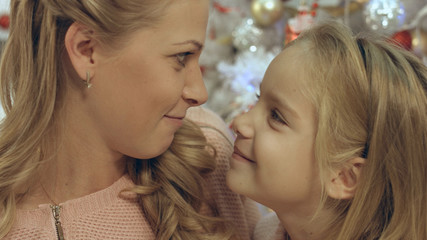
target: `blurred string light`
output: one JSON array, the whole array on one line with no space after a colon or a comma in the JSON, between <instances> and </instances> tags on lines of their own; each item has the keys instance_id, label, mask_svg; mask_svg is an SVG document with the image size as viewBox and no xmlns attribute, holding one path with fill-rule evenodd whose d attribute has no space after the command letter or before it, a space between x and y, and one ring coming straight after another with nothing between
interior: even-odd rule
<instances>
[{"instance_id":1,"label":"blurred string light","mask_svg":"<svg viewBox=\"0 0 427 240\"><path fill-rule=\"evenodd\" d=\"M280 41L277 31L274 27L261 27L251 18L245 18L232 32L232 43L238 52L247 51L256 52L261 45L269 49L281 42Z\"/></svg>"},{"instance_id":2,"label":"blurred string light","mask_svg":"<svg viewBox=\"0 0 427 240\"><path fill-rule=\"evenodd\" d=\"M372 30L385 35L390 35L399 30L403 26L405 19L405 12L403 4L400 0L370 0L366 5L364 9L364 14L366 23L368 27Z\"/></svg>"}]
</instances>

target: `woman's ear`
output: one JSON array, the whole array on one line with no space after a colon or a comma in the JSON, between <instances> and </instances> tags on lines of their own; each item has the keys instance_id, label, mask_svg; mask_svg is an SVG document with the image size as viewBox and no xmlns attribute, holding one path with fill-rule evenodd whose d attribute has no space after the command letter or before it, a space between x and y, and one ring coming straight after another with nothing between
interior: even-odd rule
<instances>
[{"instance_id":1,"label":"woman's ear","mask_svg":"<svg viewBox=\"0 0 427 240\"><path fill-rule=\"evenodd\" d=\"M76 72L81 79L86 80L87 78L87 73L94 74L94 68L95 62L93 57L94 47L96 42L93 36L93 32L83 25L78 23L73 23L68 29L65 36L65 47L71 62Z\"/></svg>"},{"instance_id":2,"label":"woman's ear","mask_svg":"<svg viewBox=\"0 0 427 240\"><path fill-rule=\"evenodd\" d=\"M327 180L326 185L326 189L328 196L334 199L349 199L353 198L355 192L358 184L360 182L360 178L361 172L366 160L365 158L357 157L352 159L351 159L341 168L331 172L331 173Z\"/></svg>"}]
</instances>

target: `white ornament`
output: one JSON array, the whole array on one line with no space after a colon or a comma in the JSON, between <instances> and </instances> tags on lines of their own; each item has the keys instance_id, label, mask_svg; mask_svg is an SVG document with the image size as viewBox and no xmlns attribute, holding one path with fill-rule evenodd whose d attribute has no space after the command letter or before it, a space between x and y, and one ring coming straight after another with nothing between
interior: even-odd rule
<instances>
[{"instance_id":1,"label":"white ornament","mask_svg":"<svg viewBox=\"0 0 427 240\"><path fill-rule=\"evenodd\" d=\"M259 86L269 65L276 55L280 53L281 49L279 48L274 48L270 51L266 51L262 45L254 52L248 50L244 51L237 55L234 62L224 61L219 62L217 66L218 71L226 83L225 86L230 88L236 96L233 102L233 112L228 115L226 121L230 120L235 116L248 108L248 107L256 102L256 94L259 93Z\"/></svg>"}]
</instances>

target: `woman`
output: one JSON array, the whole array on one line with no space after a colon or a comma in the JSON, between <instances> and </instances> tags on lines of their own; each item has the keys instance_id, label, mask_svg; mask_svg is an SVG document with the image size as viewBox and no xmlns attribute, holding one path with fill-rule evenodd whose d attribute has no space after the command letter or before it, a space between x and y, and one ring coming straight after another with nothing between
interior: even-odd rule
<instances>
[{"instance_id":1,"label":"woman","mask_svg":"<svg viewBox=\"0 0 427 240\"><path fill-rule=\"evenodd\" d=\"M212 113L201 109L194 110L193 115L198 124L209 126L205 131L209 144L198 126L185 118L187 109L205 103L207 96L198 63L204 40L209 4L206 0L159 1L155 0L91 0L85 1L71 0L12 0L10 36L2 58L1 69L2 99L6 115L1 125L0 149L0 238L13 239L118 239L218 239L245 238L249 235L251 219L246 220L243 209L248 202L236 195L230 195L222 184L223 175L215 169L214 151L205 151L208 145L224 148L226 153L231 147L223 137L222 122L199 123L205 119L212 119ZM242 226L238 228L231 227L219 214ZM221 157L221 152L217 151L217 157ZM212 201L216 197L222 201ZM227 215L228 208L232 213Z\"/></svg>"}]
</instances>

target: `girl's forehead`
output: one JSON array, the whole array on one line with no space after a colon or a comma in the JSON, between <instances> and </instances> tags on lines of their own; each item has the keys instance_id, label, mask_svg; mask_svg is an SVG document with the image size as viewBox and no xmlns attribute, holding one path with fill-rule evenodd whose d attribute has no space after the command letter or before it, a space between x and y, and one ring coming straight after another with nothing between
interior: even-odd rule
<instances>
[{"instance_id":1,"label":"girl's forehead","mask_svg":"<svg viewBox=\"0 0 427 240\"><path fill-rule=\"evenodd\" d=\"M298 66L302 65L304 66L308 65L311 63L310 59L314 56L310 50L310 45L303 43L306 41L300 41L302 42L297 42L294 44L285 48L276 58L277 62L282 62L287 64L285 65Z\"/></svg>"},{"instance_id":2,"label":"girl's forehead","mask_svg":"<svg viewBox=\"0 0 427 240\"><path fill-rule=\"evenodd\" d=\"M310 57L306 55L304 50L298 45L294 45L287 48L280 53L272 62L268 70L273 74L277 74L288 78L290 77L297 78L300 80L307 77L307 73L312 61L309 59Z\"/></svg>"},{"instance_id":3,"label":"girl's forehead","mask_svg":"<svg viewBox=\"0 0 427 240\"><path fill-rule=\"evenodd\" d=\"M305 44L295 44L282 51L272 62L267 70L260 90L265 91L269 89L277 91L292 93L297 92L308 98L313 102L315 94L318 88L315 78L313 62L310 55L307 55L305 48Z\"/></svg>"}]
</instances>

